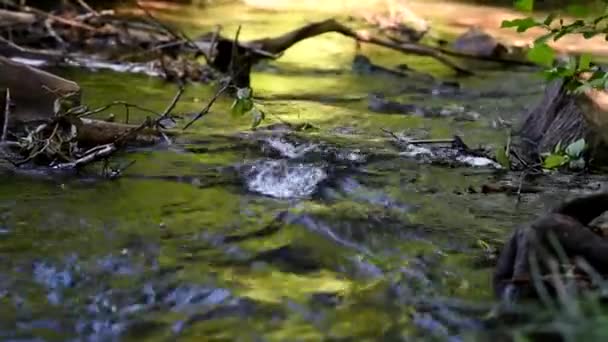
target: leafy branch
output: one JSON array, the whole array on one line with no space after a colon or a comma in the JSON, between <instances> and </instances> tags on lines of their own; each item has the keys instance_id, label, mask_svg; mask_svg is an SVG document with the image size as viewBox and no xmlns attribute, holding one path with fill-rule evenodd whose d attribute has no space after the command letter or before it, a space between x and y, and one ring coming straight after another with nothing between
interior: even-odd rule
<instances>
[{"instance_id":1,"label":"leafy branch","mask_svg":"<svg viewBox=\"0 0 608 342\"><path fill-rule=\"evenodd\" d=\"M551 40L555 42L567 35L577 34L589 39L602 34L608 42L608 5L604 5L604 9L599 16L582 19L577 19L568 23L553 12L541 21L531 17L503 21L501 27L506 28L514 28L519 32L525 32L532 28L541 28L548 32L536 39L532 48L528 51L527 56L530 61L546 67L543 73L548 80L563 79L568 90L578 93L593 89L606 89L608 84L608 73L592 63L590 54L583 54L577 57L569 55L564 63L555 63L556 52L547 44ZM589 11L585 6L577 5L570 5L566 12L578 17L587 17ZM514 3L517 9L528 12L533 10L534 0L518 0Z\"/></svg>"}]
</instances>

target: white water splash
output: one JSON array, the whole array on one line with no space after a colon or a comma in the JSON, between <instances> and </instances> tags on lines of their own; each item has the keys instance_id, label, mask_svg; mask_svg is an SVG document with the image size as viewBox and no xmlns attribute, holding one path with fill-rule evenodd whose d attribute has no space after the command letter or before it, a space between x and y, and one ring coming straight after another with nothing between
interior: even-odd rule
<instances>
[{"instance_id":1,"label":"white water splash","mask_svg":"<svg viewBox=\"0 0 608 342\"><path fill-rule=\"evenodd\" d=\"M482 157L468 156L464 155L462 156L458 156L456 159L458 162L475 167L492 167L498 169L503 168L499 164L490 159Z\"/></svg>"},{"instance_id":2,"label":"white water splash","mask_svg":"<svg viewBox=\"0 0 608 342\"><path fill-rule=\"evenodd\" d=\"M314 149L318 146L314 144L306 144L296 145L285 140L281 138L273 137L268 138L264 141L273 149L280 153L282 156L293 159L303 157L306 153L316 150Z\"/></svg>"},{"instance_id":3,"label":"white water splash","mask_svg":"<svg viewBox=\"0 0 608 342\"><path fill-rule=\"evenodd\" d=\"M430 149L412 144L408 144L405 148L405 150L401 152L400 151L400 155L407 157L416 157L422 155L426 155L432 157L434 156L433 152Z\"/></svg>"},{"instance_id":4,"label":"white water splash","mask_svg":"<svg viewBox=\"0 0 608 342\"><path fill-rule=\"evenodd\" d=\"M151 63L129 63L125 62L121 63L107 62L90 58L74 58L65 62L66 65L86 68L95 70L98 69L109 70L124 73L133 73L144 74L150 76L161 76L161 73L155 70ZM40 59L13 57L10 60L35 67L45 66L49 64L47 61Z\"/></svg>"},{"instance_id":5,"label":"white water splash","mask_svg":"<svg viewBox=\"0 0 608 342\"><path fill-rule=\"evenodd\" d=\"M285 160L272 160L270 161L262 161L255 164L245 173L247 187L251 191L260 193L272 197L285 199L288 198L298 198L310 196L315 192L319 183L327 178L326 172L321 168L316 166L301 164L291 165Z\"/></svg>"}]
</instances>

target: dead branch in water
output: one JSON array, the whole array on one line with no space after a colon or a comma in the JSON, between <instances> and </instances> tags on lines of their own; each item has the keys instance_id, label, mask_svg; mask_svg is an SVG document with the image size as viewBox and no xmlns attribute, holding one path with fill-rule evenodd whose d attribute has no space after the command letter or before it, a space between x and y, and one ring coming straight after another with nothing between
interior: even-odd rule
<instances>
[{"instance_id":1,"label":"dead branch in water","mask_svg":"<svg viewBox=\"0 0 608 342\"><path fill-rule=\"evenodd\" d=\"M367 43L391 49L399 52L432 58L451 68L460 74L471 75L472 71L466 69L459 66L447 58L436 48L417 43L399 44L361 32L357 32L336 21L335 19L326 20L309 24L276 37L259 39L243 43L238 44L241 54L248 53L253 63L258 60L266 58L276 58L287 49L303 40L323 34L331 32L335 32L354 39L359 42ZM225 38L219 38L217 46L217 55L213 61L213 65L221 71L226 72L230 55L227 54L232 50L228 48L234 42ZM199 46L204 47L205 37L198 40Z\"/></svg>"},{"instance_id":2,"label":"dead branch in water","mask_svg":"<svg viewBox=\"0 0 608 342\"><path fill-rule=\"evenodd\" d=\"M148 118L142 123L136 126L88 119L80 116L79 110L68 109L62 112L58 112L55 117L40 125L26 136L16 141L10 141L8 146L17 154L25 155L25 158L19 160L11 159L10 161L13 165L18 166L31 162L39 162L60 169L80 168L95 162L107 159L126 146L135 142L148 143L158 142L162 139L168 139L162 129L161 121L170 118L173 111L183 92L183 87L180 87L170 103L162 114L157 114L155 119ZM124 105L129 108L128 103L120 102L107 105L93 111L84 111L86 115L98 114L116 105ZM145 109L138 106L130 105L141 109Z\"/></svg>"}]
</instances>

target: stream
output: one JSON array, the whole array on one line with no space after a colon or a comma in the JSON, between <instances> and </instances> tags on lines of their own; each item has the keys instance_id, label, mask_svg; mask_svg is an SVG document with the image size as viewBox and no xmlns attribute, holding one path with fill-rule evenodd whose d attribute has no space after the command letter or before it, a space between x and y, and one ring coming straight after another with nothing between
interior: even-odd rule
<instances>
[{"instance_id":1,"label":"stream","mask_svg":"<svg viewBox=\"0 0 608 342\"><path fill-rule=\"evenodd\" d=\"M460 137L470 146L499 146L506 141L508 126L541 97L544 83L536 72L525 68L504 70L486 67L475 76L457 79L443 66L428 58L405 56L371 46L362 46L360 52L376 64L397 70L399 64L435 76L435 82L353 66L355 43L337 34L328 34L297 44L276 61L257 65L251 79L256 103L268 116L259 129L251 131L251 117L231 117L229 98L220 99L209 114L169 144L124 152L111 162L118 167L136 161L119 179L109 181L89 172L75 176L36 170L13 171L0 169L0 331L0 341L165 341L169 340L248 341L482 340L491 336L510 336L509 325L488 325L486 319L495 304L490 282L496 250L512 230L575 191L594 189L606 178L565 175L536 180L545 191L517 196L480 193L481 185L519 176L505 174L492 165L466 161L449 165L435 161L436 152L401 149L383 129L414 140ZM327 16L324 12L256 10L240 4L220 4L206 8L175 8L162 15L193 36L211 30L220 22L227 36L242 25L241 40L272 35ZM177 86L143 74L64 68L51 71L78 82L84 90L84 102L94 108L118 99L162 111L174 96ZM449 114L434 117L372 112L369 101L376 95ZM182 116L180 127L214 95L214 86L191 84L174 112ZM303 132L280 128L281 121L313 126ZM146 113L131 111L131 120L143 119Z\"/></svg>"}]
</instances>

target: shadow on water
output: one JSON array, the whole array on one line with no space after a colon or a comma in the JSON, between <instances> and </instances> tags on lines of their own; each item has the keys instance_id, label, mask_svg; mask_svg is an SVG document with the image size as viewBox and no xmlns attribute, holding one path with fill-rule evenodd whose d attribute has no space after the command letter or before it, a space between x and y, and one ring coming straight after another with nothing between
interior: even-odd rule
<instances>
[{"instance_id":1,"label":"shadow on water","mask_svg":"<svg viewBox=\"0 0 608 342\"><path fill-rule=\"evenodd\" d=\"M456 341L486 329L485 318L491 307L489 247L497 247L510 229L543 208L547 198L559 199L560 194L525 195L519 208L513 198L502 194L486 195L469 190L503 177L491 168L436 164L437 153L430 151L422 156L398 149L383 128L409 138L449 138L458 134L471 146L502 143L507 129L495 123L509 121L536 99L543 84L530 71L506 72L495 70L474 78L451 80L446 69L427 60L364 47L365 55L394 67L403 63L432 76L431 81L399 74L353 71L354 46L349 40L330 34L303 42L287 52L283 58L255 70L252 83L258 100L268 114L267 129L249 130L249 118L231 118L228 99L221 99L210 115L171 145L122 153L114 163L137 161L120 179L105 182L94 174L58 175L33 170L16 172L2 171L0 187L0 340L159 340L237 340L361 340L421 338ZM147 76L70 69L56 71L81 83L86 101L94 107L115 100L125 100L161 110L174 94L175 86ZM183 13L184 26L191 32L202 32L220 19L228 32L245 20L243 35L251 37L284 30L309 18L304 13L266 13L237 5ZM393 101L440 109L462 107L480 114L475 120L376 113L368 110L371 93L383 93ZM211 86L191 85L176 109L186 117L200 108L215 90ZM458 92L433 91L443 81L458 82ZM306 123L315 129L298 131L293 128ZM132 120L145 114L132 112Z\"/></svg>"}]
</instances>

